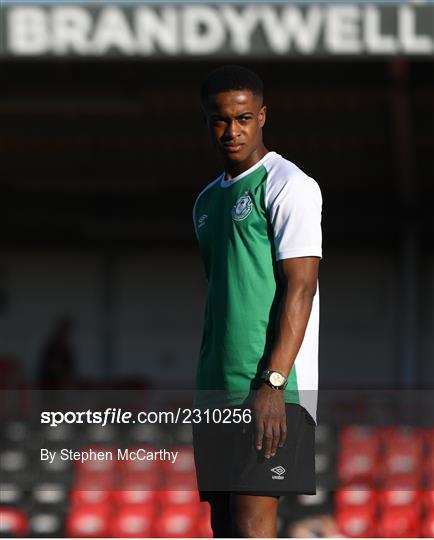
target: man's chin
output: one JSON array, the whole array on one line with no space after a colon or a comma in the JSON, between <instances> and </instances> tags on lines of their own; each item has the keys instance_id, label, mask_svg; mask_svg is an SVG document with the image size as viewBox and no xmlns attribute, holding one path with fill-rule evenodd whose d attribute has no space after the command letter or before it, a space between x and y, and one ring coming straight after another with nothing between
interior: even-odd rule
<instances>
[{"instance_id":1,"label":"man's chin","mask_svg":"<svg viewBox=\"0 0 434 540\"><path fill-rule=\"evenodd\" d=\"M236 152L229 152L225 150L222 150L222 154L225 160L231 162L241 162L245 160L246 158L245 154L246 153L241 150Z\"/></svg>"}]
</instances>

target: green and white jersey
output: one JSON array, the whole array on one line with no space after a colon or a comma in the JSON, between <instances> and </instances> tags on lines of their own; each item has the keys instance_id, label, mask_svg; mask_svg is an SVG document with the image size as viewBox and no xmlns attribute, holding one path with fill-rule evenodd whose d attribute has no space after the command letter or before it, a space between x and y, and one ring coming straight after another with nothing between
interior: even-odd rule
<instances>
[{"instance_id":1,"label":"green and white jersey","mask_svg":"<svg viewBox=\"0 0 434 540\"><path fill-rule=\"evenodd\" d=\"M250 391L259 386L261 373L267 367L268 355L273 346L276 323L281 292L278 284L276 262L282 259L309 256L322 257L321 215L322 203L321 192L316 182L292 163L275 152L269 152L251 168L231 180L226 180L224 173L208 185L198 196L193 209L193 219L208 282L204 327L196 378L196 391L203 394L223 391L227 397L226 404L240 404ZM290 373L285 395L285 401L301 404L316 421L318 370L319 292L314 298L311 314L302 344Z\"/></svg>"}]
</instances>

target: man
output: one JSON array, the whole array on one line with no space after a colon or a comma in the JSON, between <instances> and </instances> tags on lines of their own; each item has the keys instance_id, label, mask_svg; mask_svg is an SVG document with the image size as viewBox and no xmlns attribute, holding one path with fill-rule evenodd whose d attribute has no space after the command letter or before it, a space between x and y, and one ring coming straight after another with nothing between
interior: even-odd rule
<instances>
[{"instance_id":1,"label":"man","mask_svg":"<svg viewBox=\"0 0 434 540\"><path fill-rule=\"evenodd\" d=\"M211 523L215 537L275 537L278 496L291 493L315 493L314 464L314 430L316 415L317 367L319 305L317 289L318 266L321 255L321 194L317 183L292 163L263 146L262 131L266 118L262 82L254 72L239 66L224 66L212 72L204 81L201 91L202 109L212 141L222 159L224 172L199 194L193 209L193 219L208 282L208 290L204 329L197 374L197 402L204 406L217 402L229 412L229 425L214 415L215 423L205 421L194 425L194 444L197 474L201 500L208 500L211 506ZM252 423L247 416L241 426L235 412L252 411Z\"/></svg>"}]
</instances>

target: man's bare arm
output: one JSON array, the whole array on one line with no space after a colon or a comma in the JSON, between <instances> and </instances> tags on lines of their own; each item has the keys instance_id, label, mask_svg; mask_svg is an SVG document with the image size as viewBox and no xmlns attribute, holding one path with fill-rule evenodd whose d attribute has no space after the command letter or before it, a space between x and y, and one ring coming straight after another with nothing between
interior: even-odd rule
<instances>
[{"instance_id":1,"label":"man's bare arm","mask_svg":"<svg viewBox=\"0 0 434 540\"><path fill-rule=\"evenodd\" d=\"M302 343L310 315L314 296L317 288L319 257L302 257L283 260L277 263L283 291L276 323L276 332L275 339L268 361L268 369L277 370L288 376ZM265 445L264 452L266 459L276 454L278 446L283 446L286 440L286 417L284 395L281 390L276 390L263 383L256 393L254 401L254 409L256 425L256 447L259 451Z\"/></svg>"},{"instance_id":2,"label":"man's bare arm","mask_svg":"<svg viewBox=\"0 0 434 540\"><path fill-rule=\"evenodd\" d=\"M301 257L281 260L278 264L279 276L283 287L283 291L277 323L275 340L268 363L268 369L281 371L287 377L302 343L310 315L313 301L317 288L319 257Z\"/></svg>"}]
</instances>

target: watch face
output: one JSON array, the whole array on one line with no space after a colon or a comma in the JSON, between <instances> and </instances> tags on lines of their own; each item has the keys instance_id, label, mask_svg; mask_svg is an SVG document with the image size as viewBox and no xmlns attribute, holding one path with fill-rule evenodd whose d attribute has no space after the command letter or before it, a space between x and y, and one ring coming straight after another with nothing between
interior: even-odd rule
<instances>
[{"instance_id":1,"label":"watch face","mask_svg":"<svg viewBox=\"0 0 434 540\"><path fill-rule=\"evenodd\" d=\"M284 377L280 374L276 372L272 372L274 373L271 373L269 379L270 383L274 386L281 386L284 382L285 381Z\"/></svg>"}]
</instances>

